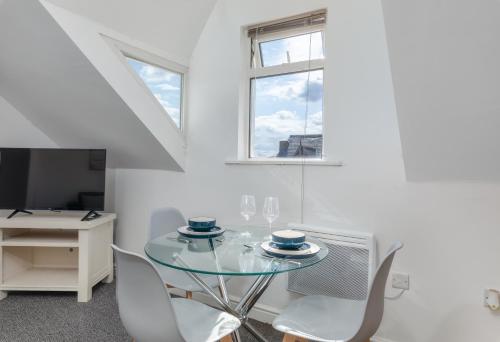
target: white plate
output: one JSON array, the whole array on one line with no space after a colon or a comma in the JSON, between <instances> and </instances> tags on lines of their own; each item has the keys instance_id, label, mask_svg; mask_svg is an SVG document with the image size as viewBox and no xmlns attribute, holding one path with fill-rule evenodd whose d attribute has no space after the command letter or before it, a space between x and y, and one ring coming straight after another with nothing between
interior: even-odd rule
<instances>
[{"instance_id":1,"label":"white plate","mask_svg":"<svg viewBox=\"0 0 500 342\"><path fill-rule=\"evenodd\" d=\"M192 227L186 226L182 226L177 229L178 233L183 236L191 238L214 238L219 236L221 235L226 231L222 228L217 226L213 228L209 231L196 231L191 228Z\"/></svg>"},{"instance_id":2,"label":"white plate","mask_svg":"<svg viewBox=\"0 0 500 342\"><path fill-rule=\"evenodd\" d=\"M319 246L311 242L306 241L303 247L298 249L292 250L280 249L274 246L273 241L266 241L261 244L261 248L268 254L278 257L295 258L305 258L313 256L317 254L320 250Z\"/></svg>"}]
</instances>

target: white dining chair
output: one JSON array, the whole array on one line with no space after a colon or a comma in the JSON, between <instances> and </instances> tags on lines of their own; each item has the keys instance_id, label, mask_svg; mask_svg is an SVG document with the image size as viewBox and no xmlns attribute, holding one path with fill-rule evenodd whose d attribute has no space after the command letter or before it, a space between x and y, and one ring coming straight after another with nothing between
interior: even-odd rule
<instances>
[{"instance_id":1,"label":"white dining chair","mask_svg":"<svg viewBox=\"0 0 500 342\"><path fill-rule=\"evenodd\" d=\"M169 233L176 231L178 227L188 225L182 213L178 209L170 207L156 209L152 212L149 231L149 238L150 240ZM177 288L186 291L186 298L192 298L192 292L203 292L204 290L188 276L185 272L168 267L154 261L152 261L155 265L160 275L167 287L172 288ZM215 288L220 285L216 276L200 276L210 287ZM224 277L225 282L229 280L229 277Z\"/></svg>"},{"instance_id":2,"label":"white dining chair","mask_svg":"<svg viewBox=\"0 0 500 342\"><path fill-rule=\"evenodd\" d=\"M303 297L292 302L273 322L273 327L285 334L283 342L304 342L310 340L325 342L369 342L379 327L384 312L384 296L386 283L395 253L403 247L402 242L396 242L391 247L376 272L369 289L367 300L356 300L317 295Z\"/></svg>"},{"instance_id":3,"label":"white dining chair","mask_svg":"<svg viewBox=\"0 0 500 342\"><path fill-rule=\"evenodd\" d=\"M230 334L240 326L240 321L235 317L229 314L192 300L181 298L171 298L154 264L139 254L129 252L112 245L116 255L117 275L116 294L120 317L125 328L134 341L141 342L189 342L232 341Z\"/></svg>"}]
</instances>

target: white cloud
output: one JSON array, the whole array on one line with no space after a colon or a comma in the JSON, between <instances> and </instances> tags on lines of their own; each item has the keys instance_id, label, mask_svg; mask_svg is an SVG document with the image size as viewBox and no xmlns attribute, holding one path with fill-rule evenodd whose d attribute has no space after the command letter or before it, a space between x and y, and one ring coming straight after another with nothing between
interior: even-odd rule
<instances>
[{"instance_id":1,"label":"white cloud","mask_svg":"<svg viewBox=\"0 0 500 342\"><path fill-rule=\"evenodd\" d=\"M140 75L144 82L149 83L158 83L171 82L177 75L164 69L159 68L151 65L143 65L140 70Z\"/></svg>"},{"instance_id":2,"label":"white cloud","mask_svg":"<svg viewBox=\"0 0 500 342\"><path fill-rule=\"evenodd\" d=\"M180 126L180 110L178 107L174 107L173 105L169 103L169 101L164 99L161 94L154 94L155 97L179 128Z\"/></svg>"},{"instance_id":3,"label":"white cloud","mask_svg":"<svg viewBox=\"0 0 500 342\"><path fill-rule=\"evenodd\" d=\"M164 91L180 91L180 88L176 86L166 83L162 83L158 85L155 85L155 87L160 89Z\"/></svg>"},{"instance_id":4,"label":"white cloud","mask_svg":"<svg viewBox=\"0 0 500 342\"><path fill-rule=\"evenodd\" d=\"M308 115L307 124L307 130L304 118L299 118L295 112L284 111L278 111L272 114L259 116L255 118L254 143L254 150L257 156L266 157L276 156L279 148L279 142L282 140L287 140L290 135L297 134L322 134L322 111Z\"/></svg>"},{"instance_id":5,"label":"white cloud","mask_svg":"<svg viewBox=\"0 0 500 342\"><path fill-rule=\"evenodd\" d=\"M154 93L155 98L162 104L165 108L171 106L171 105L167 100L163 98L162 94L156 93Z\"/></svg>"},{"instance_id":6,"label":"white cloud","mask_svg":"<svg viewBox=\"0 0 500 342\"><path fill-rule=\"evenodd\" d=\"M179 108L171 107L167 107L166 109L169 115L176 124L178 128L179 126L180 128L180 112Z\"/></svg>"},{"instance_id":7,"label":"white cloud","mask_svg":"<svg viewBox=\"0 0 500 342\"><path fill-rule=\"evenodd\" d=\"M322 71L312 71L309 76L309 81L307 72L269 78L258 80L259 84L259 95L262 95L276 97L282 100L307 100L314 102L321 100L323 95L323 76Z\"/></svg>"},{"instance_id":8,"label":"white cloud","mask_svg":"<svg viewBox=\"0 0 500 342\"><path fill-rule=\"evenodd\" d=\"M264 62L266 66L274 65L287 64L289 55L291 63L302 61L308 61L310 56L311 60L324 58L323 51L323 47L322 34L319 32L311 34L306 34L287 38L279 40L275 40L263 43L262 47Z\"/></svg>"},{"instance_id":9,"label":"white cloud","mask_svg":"<svg viewBox=\"0 0 500 342\"><path fill-rule=\"evenodd\" d=\"M316 59L323 58L323 49L322 38L321 33L317 32L311 35L307 35L297 36L290 39L285 39L285 51L289 51L291 56L291 62L301 61L305 61L309 60L309 45L310 49L311 59Z\"/></svg>"}]
</instances>

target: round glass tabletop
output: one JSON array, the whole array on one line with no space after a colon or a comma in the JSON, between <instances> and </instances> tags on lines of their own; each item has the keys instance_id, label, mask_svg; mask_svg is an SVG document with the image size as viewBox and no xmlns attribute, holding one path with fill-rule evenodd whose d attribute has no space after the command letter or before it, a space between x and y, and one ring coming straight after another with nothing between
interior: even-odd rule
<instances>
[{"instance_id":1,"label":"round glass tabletop","mask_svg":"<svg viewBox=\"0 0 500 342\"><path fill-rule=\"evenodd\" d=\"M245 226L223 226L225 233L221 236L211 239L192 239L181 236L175 232L156 238L148 242L145 247L145 253L152 260L163 265L185 271L196 273L219 275L243 276L272 274L286 272L311 266L323 260L328 255L328 248L321 241L307 237L306 240L320 246L320 251L313 256L302 259L293 259L270 256L261 249L261 243L270 239L268 228Z\"/></svg>"}]
</instances>

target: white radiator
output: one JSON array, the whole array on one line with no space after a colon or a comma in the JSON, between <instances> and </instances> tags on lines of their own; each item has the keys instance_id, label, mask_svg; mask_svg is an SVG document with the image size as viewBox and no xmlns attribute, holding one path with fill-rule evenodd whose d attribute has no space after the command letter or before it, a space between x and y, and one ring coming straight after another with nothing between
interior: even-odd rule
<instances>
[{"instance_id":1,"label":"white radiator","mask_svg":"<svg viewBox=\"0 0 500 342\"><path fill-rule=\"evenodd\" d=\"M291 223L288 228L303 231L308 236L318 239L326 244L330 250L327 257L316 265L288 273L288 290L294 292L306 295L324 295L341 298L360 300L366 299L369 285L376 267L376 243L373 234L361 232L347 231L341 231L333 229L302 224L295 224Z\"/></svg>"}]
</instances>

